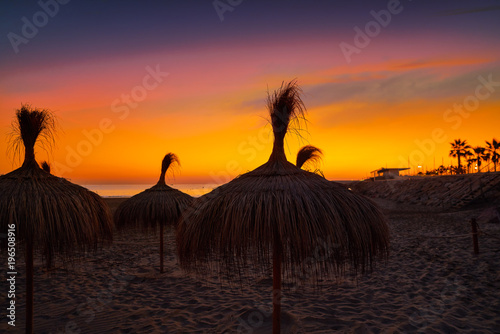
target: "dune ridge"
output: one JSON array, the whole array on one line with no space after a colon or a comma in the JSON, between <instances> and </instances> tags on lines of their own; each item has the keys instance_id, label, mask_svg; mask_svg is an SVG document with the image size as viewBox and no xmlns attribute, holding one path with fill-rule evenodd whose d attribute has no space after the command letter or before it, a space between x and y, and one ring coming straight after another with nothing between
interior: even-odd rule
<instances>
[{"instance_id":1,"label":"dune ridge","mask_svg":"<svg viewBox=\"0 0 500 334\"><path fill-rule=\"evenodd\" d=\"M400 177L395 179L371 181L370 180L350 183L348 186L355 191L370 197L393 200L400 203L404 203L444 209L458 209L465 208L469 205L479 204L488 202L500 205L500 172L493 172L489 173L483 173L456 175L448 175L428 177Z\"/></svg>"}]
</instances>

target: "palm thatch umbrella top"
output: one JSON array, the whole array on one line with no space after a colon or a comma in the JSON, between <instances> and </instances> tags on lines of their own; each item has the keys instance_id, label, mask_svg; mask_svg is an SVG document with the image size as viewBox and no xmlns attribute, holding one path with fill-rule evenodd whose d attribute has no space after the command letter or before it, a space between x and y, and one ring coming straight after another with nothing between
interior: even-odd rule
<instances>
[{"instance_id":1,"label":"palm thatch umbrella top","mask_svg":"<svg viewBox=\"0 0 500 334\"><path fill-rule=\"evenodd\" d=\"M298 168L302 168L304 166L310 164L314 165L320 162L322 154L323 154L321 150L321 149L311 145L305 145L298 151L296 159L296 165Z\"/></svg>"},{"instance_id":2,"label":"palm thatch umbrella top","mask_svg":"<svg viewBox=\"0 0 500 334\"><path fill-rule=\"evenodd\" d=\"M165 180L166 173L169 168L176 164L180 164L178 157L172 153L167 153L162 162L161 174L158 183L154 186L140 193L121 203L115 212L114 217L115 224L120 228L133 227L139 227L145 230L152 230L155 232L158 227L160 228L160 271L163 272L163 230L165 226L172 226L176 227L178 220L183 210L193 201L191 196L166 185Z\"/></svg>"},{"instance_id":3,"label":"palm thatch umbrella top","mask_svg":"<svg viewBox=\"0 0 500 334\"><path fill-rule=\"evenodd\" d=\"M38 250L43 254L45 259L51 258L51 253L58 253L64 258L69 258L74 250L84 251L94 249L102 240L111 240L113 225L107 205L98 195L66 180L52 175L41 169L35 159L34 145L39 138L49 142L53 141L52 132L55 126L54 118L48 110L33 109L27 105L23 105L16 113L14 128L16 135L15 145L19 148L24 144L25 152L25 158L21 167L7 174L0 177L0 231L5 233L11 223L15 225L16 241L25 243L26 251L27 304L26 332L30 333L33 329L33 251Z\"/></svg>"},{"instance_id":4,"label":"palm thatch umbrella top","mask_svg":"<svg viewBox=\"0 0 500 334\"><path fill-rule=\"evenodd\" d=\"M214 264L223 272L229 273L239 271L249 262L263 271L273 262L274 289L281 289L281 274L294 281L305 270L316 278L341 274L349 267L362 270L369 269L374 257L387 255L389 234L385 218L372 202L333 183L316 174L302 170L286 160L284 149L284 138L291 120L303 117L305 108L299 95L301 88L293 81L284 85L267 100L274 136L274 145L269 161L254 170L241 175L198 199L190 209L185 212L179 224L177 241L180 264L187 270L198 270ZM322 259L317 256L318 245L328 239L331 243L330 256ZM279 325L279 304L274 304L273 326Z\"/></svg>"}]
</instances>

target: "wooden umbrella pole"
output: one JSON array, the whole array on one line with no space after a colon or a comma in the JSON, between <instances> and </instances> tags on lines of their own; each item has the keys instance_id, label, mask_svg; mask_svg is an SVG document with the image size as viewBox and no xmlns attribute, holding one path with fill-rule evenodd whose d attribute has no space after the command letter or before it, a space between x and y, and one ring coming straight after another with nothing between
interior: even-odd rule
<instances>
[{"instance_id":1,"label":"wooden umbrella pole","mask_svg":"<svg viewBox=\"0 0 500 334\"><path fill-rule=\"evenodd\" d=\"M280 334L281 298L281 268L282 256L281 245L275 240L273 248L273 292L272 296L273 308L273 334Z\"/></svg>"},{"instance_id":2,"label":"wooden umbrella pole","mask_svg":"<svg viewBox=\"0 0 500 334\"><path fill-rule=\"evenodd\" d=\"M163 273L164 271L164 260L163 256L164 250L164 241L163 232L164 228L163 224L160 224L160 248L159 252L160 258L160 272Z\"/></svg>"},{"instance_id":3,"label":"wooden umbrella pole","mask_svg":"<svg viewBox=\"0 0 500 334\"><path fill-rule=\"evenodd\" d=\"M31 240L26 240L26 258L25 256L26 264L26 334L33 334L33 291L34 293L33 284L33 244Z\"/></svg>"}]
</instances>

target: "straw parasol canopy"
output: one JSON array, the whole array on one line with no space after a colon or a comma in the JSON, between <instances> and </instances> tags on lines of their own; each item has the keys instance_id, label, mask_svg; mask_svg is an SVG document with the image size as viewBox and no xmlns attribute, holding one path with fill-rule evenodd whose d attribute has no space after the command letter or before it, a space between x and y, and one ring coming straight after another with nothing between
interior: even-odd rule
<instances>
[{"instance_id":1,"label":"straw parasol canopy","mask_svg":"<svg viewBox=\"0 0 500 334\"><path fill-rule=\"evenodd\" d=\"M169 187L165 182L165 177L167 170L175 165L180 165L178 157L172 153L167 153L162 162L160 179L156 185L134 196L120 204L115 212L114 217L115 224L118 228L135 227L139 227L147 232L152 230L154 233L159 226L160 232L160 272L164 272L163 263L163 234L165 226L171 226L176 227L179 218L182 212L192 201L192 197L176 189Z\"/></svg>"},{"instance_id":2,"label":"straw parasol canopy","mask_svg":"<svg viewBox=\"0 0 500 334\"><path fill-rule=\"evenodd\" d=\"M291 280L298 280L304 271L310 274L314 284L319 278L341 275L350 267L355 271L370 269L374 257L388 255L389 233L385 218L372 202L324 179L319 175L302 170L287 161L284 150L284 139L291 121L303 117L305 109L296 80L281 86L282 87L267 99L274 136L274 145L270 158L266 163L252 171L241 175L198 199L184 214L178 226L177 246L180 263L183 268L194 271L215 268L224 273L240 272L249 262L256 268L265 271L272 260L273 266L273 333L280 333L280 297L282 275ZM327 251L329 256L318 256L318 246L328 241L331 245Z\"/></svg>"},{"instance_id":3,"label":"straw parasol canopy","mask_svg":"<svg viewBox=\"0 0 500 334\"><path fill-rule=\"evenodd\" d=\"M111 240L113 227L108 207L98 195L68 181L50 174L41 169L35 159L34 145L38 138L49 142L54 139L52 135L55 125L53 116L48 110L34 109L27 105L22 105L21 109L17 110L15 120L13 124L18 146L24 145L25 151L25 159L21 167L7 174L0 177L0 232L6 233L9 225L15 225L16 243L25 243L26 251L25 255L26 261L27 299L26 333L31 333L33 329L33 250L40 251L46 259L53 253L58 253L64 258L69 259L74 251L85 251L95 249L102 240Z\"/></svg>"},{"instance_id":4,"label":"straw parasol canopy","mask_svg":"<svg viewBox=\"0 0 500 334\"><path fill-rule=\"evenodd\" d=\"M53 268L53 256L52 251L50 248L45 252L46 254L46 258L45 256L46 262L46 269L49 270ZM51 172L51 168L48 162L44 161L41 163L41 167L45 172L50 173Z\"/></svg>"}]
</instances>

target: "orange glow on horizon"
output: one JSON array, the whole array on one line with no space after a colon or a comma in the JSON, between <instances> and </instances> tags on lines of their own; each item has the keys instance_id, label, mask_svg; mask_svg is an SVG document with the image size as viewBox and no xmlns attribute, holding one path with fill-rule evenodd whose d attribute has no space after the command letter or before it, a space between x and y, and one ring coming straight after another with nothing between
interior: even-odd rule
<instances>
[{"instance_id":1,"label":"orange glow on horizon","mask_svg":"<svg viewBox=\"0 0 500 334\"><path fill-rule=\"evenodd\" d=\"M454 114L446 116L446 111L475 93L479 75L486 77L499 65L494 59L469 55L446 57L440 52L432 57L414 55L411 50L402 50L388 58L376 56L370 63L366 57L383 53L383 49L374 48L367 50L359 62L348 66L343 60L333 61L327 53L317 56L313 49L297 50L295 45L283 45L293 51L276 67L258 57L258 51L277 58L280 53L267 47L209 48L202 61L193 61L199 58L196 54L180 51L173 53L158 52L114 61L108 60L50 69L40 69L6 77L0 83L0 135L7 139L15 109L22 103L55 111L61 130L57 135L57 145L50 155L37 148L37 161L47 160L52 164L54 173L80 183L155 183L159 175L161 159L168 151L179 155L182 166L168 182L183 183L223 183L266 162L272 149L272 132L268 124L265 106L266 91L278 88L282 81L297 77L304 91L303 99L308 109L307 132L301 132L302 138L292 134L287 135L285 149L289 162L295 162L295 154L302 145L311 144L323 149L324 158L320 168L328 179L362 179L371 171L383 167L406 167L409 159L424 155L418 163L429 169L439 166L442 160L449 164L449 142L457 138L466 139L472 145L484 145L484 141L500 137L497 126L500 122L500 96L497 91L479 104L467 117ZM153 90L140 88L148 74L147 66L169 73ZM20 165L6 154L9 142L2 140L0 146L0 173L6 173ZM135 93L146 95L131 106L123 99ZM441 142L429 143L436 128L443 131ZM312 46L325 42L319 39L308 43ZM317 58L313 65L306 60L313 55ZM233 56L239 61L230 62Z\"/></svg>"}]
</instances>

